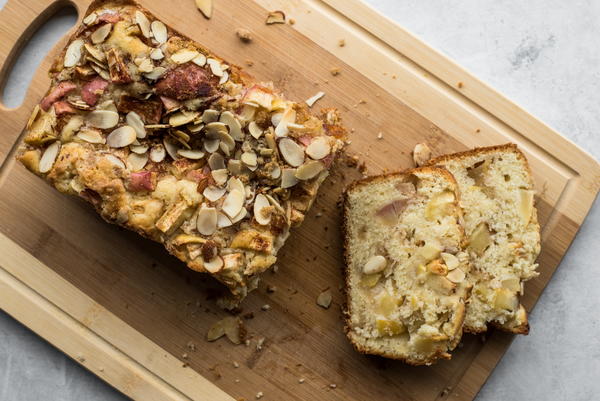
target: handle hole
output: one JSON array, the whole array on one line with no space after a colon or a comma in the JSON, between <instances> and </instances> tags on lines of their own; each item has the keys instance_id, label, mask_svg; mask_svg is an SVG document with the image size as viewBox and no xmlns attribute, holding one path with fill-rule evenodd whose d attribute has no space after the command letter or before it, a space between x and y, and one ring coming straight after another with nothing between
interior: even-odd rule
<instances>
[{"instance_id":1,"label":"handle hole","mask_svg":"<svg viewBox=\"0 0 600 401\"><path fill-rule=\"evenodd\" d=\"M6 79L4 87L2 91L1 100L4 105L9 108L15 108L21 105L25 97L26 92L29 87L33 77L39 66L48 53L65 33L74 26L77 20L77 10L71 5L66 4L58 9L44 22L38 27L30 38L16 51L17 55L14 56L14 61L10 67L10 72L6 75ZM6 1L0 0L0 6L3 6Z\"/></svg>"}]
</instances>

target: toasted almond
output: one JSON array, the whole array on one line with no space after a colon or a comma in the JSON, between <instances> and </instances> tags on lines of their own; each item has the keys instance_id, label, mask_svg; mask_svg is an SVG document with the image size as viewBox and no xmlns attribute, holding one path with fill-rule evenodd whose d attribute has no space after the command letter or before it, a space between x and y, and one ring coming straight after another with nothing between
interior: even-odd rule
<instances>
[{"instance_id":1,"label":"toasted almond","mask_svg":"<svg viewBox=\"0 0 600 401\"><path fill-rule=\"evenodd\" d=\"M295 186L299 181L296 177L296 169L293 169L285 168L281 170L281 188L289 188Z\"/></svg>"},{"instance_id":2,"label":"toasted almond","mask_svg":"<svg viewBox=\"0 0 600 401\"><path fill-rule=\"evenodd\" d=\"M216 231L217 225L217 212L215 208L209 207L205 205L202 205L198 213L197 220L197 228L199 233L203 235L212 235Z\"/></svg>"},{"instance_id":3,"label":"toasted almond","mask_svg":"<svg viewBox=\"0 0 600 401\"><path fill-rule=\"evenodd\" d=\"M327 309L329 308L332 302L332 296L331 291L332 290L328 289L326 290L321 292L318 296L316 301L317 305L321 306L322 308Z\"/></svg>"},{"instance_id":4,"label":"toasted almond","mask_svg":"<svg viewBox=\"0 0 600 401\"><path fill-rule=\"evenodd\" d=\"M164 139L163 137L163 144L165 149L167 153L173 160L177 160L180 158L177 152L179 148L172 142L165 137Z\"/></svg>"},{"instance_id":5,"label":"toasted almond","mask_svg":"<svg viewBox=\"0 0 600 401\"><path fill-rule=\"evenodd\" d=\"M455 269L450 271L446 276L447 279L454 283L460 283L464 281L466 275L465 275L464 271L459 268L455 268Z\"/></svg>"},{"instance_id":6,"label":"toasted almond","mask_svg":"<svg viewBox=\"0 0 600 401\"><path fill-rule=\"evenodd\" d=\"M31 128L33 124L36 121L38 114L39 116L40 108L39 104L36 104L28 120L26 127L27 130L31 129Z\"/></svg>"},{"instance_id":7,"label":"toasted almond","mask_svg":"<svg viewBox=\"0 0 600 401\"><path fill-rule=\"evenodd\" d=\"M246 209L247 208L242 208L240 212L240 213L231 219L232 224L235 224L240 221L247 217L248 213Z\"/></svg>"},{"instance_id":8,"label":"toasted almond","mask_svg":"<svg viewBox=\"0 0 600 401\"><path fill-rule=\"evenodd\" d=\"M107 137L107 145L114 148L120 148L131 145L136 139L136 132L134 128L130 126L126 125L113 130Z\"/></svg>"},{"instance_id":9,"label":"toasted almond","mask_svg":"<svg viewBox=\"0 0 600 401\"><path fill-rule=\"evenodd\" d=\"M123 169L127 168L126 167L125 163L118 157L112 154L106 154L104 157L112 164L117 167Z\"/></svg>"},{"instance_id":10,"label":"toasted almond","mask_svg":"<svg viewBox=\"0 0 600 401\"><path fill-rule=\"evenodd\" d=\"M211 171L211 174L217 185L222 186L227 182L228 176L229 171L225 168L224 169L220 169L214 170Z\"/></svg>"},{"instance_id":11,"label":"toasted almond","mask_svg":"<svg viewBox=\"0 0 600 401\"><path fill-rule=\"evenodd\" d=\"M103 25L94 31L90 36L91 39L93 44L98 44L104 42L110 33L112 29L112 24L108 23Z\"/></svg>"},{"instance_id":12,"label":"toasted almond","mask_svg":"<svg viewBox=\"0 0 600 401\"><path fill-rule=\"evenodd\" d=\"M220 188L213 186L208 186L204 189L203 194L203 196L208 200L211 202L215 202L220 199L224 196L226 192L226 188Z\"/></svg>"},{"instance_id":13,"label":"toasted almond","mask_svg":"<svg viewBox=\"0 0 600 401\"><path fill-rule=\"evenodd\" d=\"M95 22L97 18L97 14L96 13L92 13L88 15L81 21L86 25L90 25L94 23Z\"/></svg>"},{"instance_id":14,"label":"toasted almond","mask_svg":"<svg viewBox=\"0 0 600 401\"><path fill-rule=\"evenodd\" d=\"M61 131L60 137L62 142L70 141L75 133L78 132L83 125L84 124L84 120L83 116L79 115L75 115L70 118Z\"/></svg>"},{"instance_id":15,"label":"toasted almond","mask_svg":"<svg viewBox=\"0 0 600 401\"><path fill-rule=\"evenodd\" d=\"M151 23L151 30L156 41L161 44L167 42L168 38L168 33L167 28L164 23L158 20L156 20Z\"/></svg>"},{"instance_id":16,"label":"toasted almond","mask_svg":"<svg viewBox=\"0 0 600 401\"><path fill-rule=\"evenodd\" d=\"M150 58L153 60L161 60L164 58L164 54L160 48L155 48L157 49L152 50L150 54Z\"/></svg>"},{"instance_id":17,"label":"toasted almond","mask_svg":"<svg viewBox=\"0 0 600 401\"><path fill-rule=\"evenodd\" d=\"M146 137L146 131L144 125L144 123L139 115L135 111L130 111L126 116L126 123L133 128L136 132L136 137L141 139Z\"/></svg>"},{"instance_id":18,"label":"toasted almond","mask_svg":"<svg viewBox=\"0 0 600 401\"><path fill-rule=\"evenodd\" d=\"M210 122L205 125L206 137L212 139L218 138L221 139L221 135L223 134L227 134L228 130L226 125L224 123L220 122Z\"/></svg>"},{"instance_id":19,"label":"toasted almond","mask_svg":"<svg viewBox=\"0 0 600 401\"><path fill-rule=\"evenodd\" d=\"M130 148L131 152L138 154L144 154L148 151L149 147L146 145L136 145L135 143L131 145L130 144Z\"/></svg>"},{"instance_id":20,"label":"toasted almond","mask_svg":"<svg viewBox=\"0 0 600 401\"><path fill-rule=\"evenodd\" d=\"M148 155L147 153L139 154L134 153L130 153L127 158L127 166L129 170L136 171L142 170L144 168L148 161Z\"/></svg>"},{"instance_id":21,"label":"toasted almond","mask_svg":"<svg viewBox=\"0 0 600 401\"><path fill-rule=\"evenodd\" d=\"M165 67L160 66L153 68L153 71L148 73L144 74L145 77L151 80L157 80L163 76L165 74L167 70Z\"/></svg>"},{"instance_id":22,"label":"toasted almond","mask_svg":"<svg viewBox=\"0 0 600 401\"><path fill-rule=\"evenodd\" d=\"M363 273L368 275L382 272L387 266L387 261L385 257L380 255L375 255L368 259L363 268Z\"/></svg>"},{"instance_id":23,"label":"toasted almond","mask_svg":"<svg viewBox=\"0 0 600 401\"><path fill-rule=\"evenodd\" d=\"M109 72L105 69L99 67L93 64L90 64L91 68L101 77L107 81L109 81L111 80Z\"/></svg>"},{"instance_id":24,"label":"toasted almond","mask_svg":"<svg viewBox=\"0 0 600 401\"><path fill-rule=\"evenodd\" d=\"M183 149L179 149L177 152L178 155L185 158L192 160L198 160L203 158L205 154L202 151L198 150Z\"/></svg>"},{"instance_id":25,"label":"toasted almond","mask_svg":"<svg viewBox=\"0 0 600 401\"><path fill-rule=\"evenodd\" d=\"M318 160L322 159L329 155L331 151L331 147L327 138L323 137L319 137L312 140L310 144L306 147L306 154L313 159Z\"/></svg>"},{"instance_id":26,"label":"toasted almond","mask_svg":"<svg viewBox=\"0 0 600 401\"><path fill-rule=\"evenodd\" d=\"M213 170L217 170L224 169L226 168L225 161L225 160L221 154L217 153L212 153L208 160L209 167Z\"/></svg>"},{"instance_id":27,"label":"toasted almond","mask_svg":"<svg viewBox=\"0 0 600 401\"><path fill-rule=\"evenodd\" d=\"M50 171L58 155L60 148L60 142L56 141L49 145L44 152L41 157L39 163L39 173L46 173Z\"/></svg>"},{"instance_id":28,"label":"toasted almond","mask_svg":"<svg viewBox=\"0 0 600 401\"><path fill-rule=\"evenodd\" d=\"M244 152L241 156L240 160L246 165L252 167L258 166L257 165L257 157L255 153L253 152Z\"/></svg>"},{"instance_id":29,"label":"toasted almond","mask_svg":"<svg viewBox=\"0 0 600 401\"><path fill-rule=\"evenodd\" d=\"M248 125L248 130L252 137L256 138L254 139L259 139L262 135L263 134L263 130L253 121L251 121Z\"/></svg>"},{"instance_id":30,"label":"toasted almond","mask_svg":"<svg viewBox=\"0 0 600 401\"><path fill-rule=\"evenodd\" d=\"M277 127L280 123L283 117L284 112L276 112L271 115L271 122L274 127Z\"/></svg>"},{"instance_id":31,"label":"toasted almond","mask_svg":"<svg viewBox=\"0 0 600 401\"><path fill-rule=\"evenodd\" d=\"M76 133L75 137L86 142L94 144L102 144L106 142L105 138L102 136L101 132L95 129L89 128L85 128Z\"/></svg>"},{"instance_id":32,"label":"toasted almond","mask_svg":"<svg viewBox=\"0 0 600 401\"><path fill-rule=\"evenodd\" d=\"M223 71L221 63L217 60L216 59L208 58L207 60L207 64L208 64L214 76L221 77L223 76Z\"/></svg>"},{"instance_id":33,"label":"toasted almond","mask_svg":"<svg viewBox=\"0 0 600 401\"><path fill-rule=\"evenodd\" d=\"M222 209L229 217L233 217L239 214L243 206L245 198L245 193L238 189L234 189L229 193L225 199L223 204Z\"/></svg>"},{"instance_id":34,"label":"toasted almond","mask_svg":"<svg viewBox=\"0 0 600 401\"><path fill-rule=\"evenodd\" d=\"M299 167L304 161L304 149L293 140L289 138L282 138L278 144L279 150L284 160L290 165L294 167Z\"/></svg>"},{"instance_id":35,"label":"toasted almond","mask_svg":"<svg viewBox=\"0 0 600 401\"><path fill-rule=\"evenodd\" d=\"M304 102L310 107L311 107L319 100L326 95L325 94L325 93L321 91L312 96Z\"/></svg>"},{"instance_id":36,"label":"toasted almond","mask_svg":"<svg viewBox=\"0 0 600 401\"><path fill-rule=\"evenodd\" d=\"M84 44L84 40L78 39L70 43L65 52L64 60L63 65L68 68L73 67L78 64L81 58L82 54L82 48Z\"/></svg>"},{"instance_id":37,"label":"toasted almond","mask_svg":"<svg viewBox=\"0 0 600 401\"><path fill-rule=\"evenodd\" d=\"M275 24L285 24L286 20L285 14L283 11L277 10L268 13L265 23L268 25Z\"/></svg>"},{"instance_id":38,"label":"toasted almond","mask_svg":"<svg viewBox=\"0 0 600 401\"><path fill-rule=\"evenodd\" d=\"M245 195L245 187L241 180L239 178L235 177L231 177L228 181L227 188L230 192L236 190L240 191L241 193Z\"/></svg>"},{"instance_id":39,"label":"toasted almond","mask_svg":"<svg viewBox=\"0 0 600 401\"><path fill-rule=\"evenodd\" d=\"M230 159L227 163L227 168L229 172L233 175L239 175L242 173L243 169L243 165L240 160Z\"/></svg>"},{"instance_id":40,"label":"toasted almond","mask_svg":"<svg viewBox=\"0 0 600 401\"><path fill-rule=\"evenodd\" d=\"M204 267L208 272L213 273L213 274L218 272L222 269L224 264L223 259L219 256L217 256L207 262L204 262Z\"/></svg>"},{"instance_id":41,"label":"toasted almond","mask_svg":"<svg viewBox=\"0 0 600 401\"><path fill-rule=\"evenodd\" d=\"M207 61L207 59L205 55L204 54L200 54L192 60L193 63L201 67L205 66Z\"/></svg>"},{"instance_id":42,"label":"toasted almond","mask_svg":"<svg viewBox=\"0 0 600 401\"><path fill-rule=\"evenodd\" d=\"M84 46L87 52L90 56L96 60L101 64L99 67L106 67L104 64L106 60L106 56L105 53L100 50L96 47L91 45L92 44L85 43Z\"/></svg>"},{"instance_id":43,"label":"toasted almond","mask_svg":"<svg viewBox=\"0 0 600 401\"><path fill-rule=\"evenodd\" d=\"M142 73L151 73L154 69L154 64L150 59L146 58L143 58L138 65L138 70Z\"/></svg>"},{"instance_id":44,"label":"toasted almond","mask_svg":"<svg viewBox=\"0 0 600 401\"><path fill-rule=\"evenodd\" d=\"M295 175L299 180L308 180L313 178L321 172L325 168L324 164L319 161L313 161L309 161L301 166L297 168Z\"/></svg>"},{"instance_id":45,"label":"toasted almond","mask_svg":"<svg viewBox=\"0 0 600 401\"><path fill-rule=\"evenodd\" d=\"M151 37L151 33L150 22L145 14L139 10L136 10L135 14L135 18L136 22L139 26L142 33L146 38L150 38Z\"/></svg>"},{"instance_id":46,"label":"toasted almond","mask_svg":"<svg viewBox=\"0 0 600 401\"><path fill-rule=\"evenodd\" d=\"M181 126L190 123L196 119L200 114L197 112L182 111L172 114L169 119L169 124L174 127Z\"/></svg>"},{"instance_id":47,"label":"toasted almond","mask_svg":"<svg viewBox=\"0 0 600 401\"><path fill-rule=\"evenodd\" d=\"M220 141L219 139L205 139L203 142L203 146L205 150L209 153L213 153L217 151L219 149Z\"/></svg>"},{"instance_id":48,"label":"toasted almond","mask_svg":"<svg viewBox=\"0 0 600 401\"><path fill-rule=\"evenodd\" d=\"M276 137L284 137L288 135L289 131L289 124L295 123L296 116L296 112L293 108L289 107L284 112L278 124L275 129L275 133Z\"/></svg>"},{"instance_id":49,"label":"toasted almond","mask_svg":"<svg viewBox=\"0 0 600 401\"><path fill-rule=\"evenodd\" d=\"M221 114L219 122L226 124L229 128L229 134L234 140L239 141L243 141L244 136L241 125L238 119L229 111L226 111Z\"/></svg>"},{"instance_id":50,"label":"toasted almond","mask_svg":"<svg viewBox=\"0 0 600 401\"><path fill-rule=\"evenodd\" d=\"M191 61L196 58L199 54L199 52L194 50L186 49L182 49L171 55L171 60L177 64L184 64Z\"/></svg>"},{"instance_id":51,"label":"toasted almond","mask_svg":"<svg viewBox=\"0 0 600 401\"><path fill-rule=\"evenodd\" d=\"M119 113L109 110L94 110L87 114L86 119L87 123L91 126L96 128L105 129L109 129L114 127L118 124L119 120Z\"/></svg>"},{"instance_id":52,"label":"toasted almond","mask_svg":"<svg viewBox=\"0 0 600 401\"><path fill-rule=\"evenodd\" d=\"M275 165L272 170L271 173L271 177L272 179L276 179L280 178L281 174L281 168L277 165Z\"/></svg>"},{"instance_id":53,"label":"toasted almond","mask_svg":"<svg viewBox=\"0 0 600 401\"><path fill-rule=\"evenodd\" d=\"M213 8L212 0L195 0L196 4L196 6L201 13L202 13L205 18L210 19L212 16L212 6Z\"/></svg>"},{"instance_id":54,"label":"toasted almond","mask_svg":"<svg viewBox=\"0 0 600 401\"><path fill-rule=\"evenodd\" d=\"M224 214L219 212L218 214L217 221L217 227L220 228L230 227L232 224L231 220Z\"/></svg>"},{"instance_id":55,"label":"toasted almond","mask_svg":"<svg viewBox=\"0 0 600 401\"><path fill-rule=\"evenodd\" d=\"M443 252L440 254L446 265L450 271L454 270L455 269L459 266L459 260L455 255L448 253Z\"/></svg>"},{"instance_id":56,"label":"toasted almond","mask_svg":"<svg viewBox=\"0 0 600 401\"><path fill-rule=\"evenodd\" d=\"M228 155L233 151L235 150L235 142L233 138L226 132L219 132L220 146L220 147L226 155Z\"/></svg>"},{"instance_id":57,"label":"toasted almond","mask_svg":"<svg viewBox=\"0 0 600 401\"><path fill-rule=\"evenodd\" d=\"M150 156L150 160L156 163L163 161L166 155L165 147L160 144L156 144L158 145L155 145L151 148L149 158Z\"/></svg>"},{"instance_id":58,"label":"toasted almond","mask_svg":"<svg viewBox=\"0 0 600 401\"><path fill-rule=\"evenodd\" d=\"M253 208L254 216L259 225L266 225L270 223L271 219L271 213L265 213L266 210L270 210L268 208L270 205L268 198L262 194L258 194L255 199Z\"/></svg>"}]
</instances>

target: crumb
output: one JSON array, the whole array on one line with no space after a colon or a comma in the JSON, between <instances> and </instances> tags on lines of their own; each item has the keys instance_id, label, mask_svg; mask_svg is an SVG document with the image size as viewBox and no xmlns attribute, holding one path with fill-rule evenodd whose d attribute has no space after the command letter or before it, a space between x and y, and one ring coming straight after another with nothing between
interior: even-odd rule
<instances>
[{"instance_id":1,"label":"crumb","mask_svg":"<svg viewBox=\"0 0 600 401\"><path fill-rule=\"evenodd\" d=\"M396 74L393 74L392 76L392 80L393 78L394 80L398 78L397 77Z\"/></svg>"},{"instance_id":2,"label":"crumb","mask_svg":"<svg viewBox=\"0 0 600 401\"><path fill-rule=\"evenodd\" d=\"M336 387L338 386L334 383L332 383L328 386L332 389L338 388Z\"/></svg>"},{"instance_id":3,"label":"crumb","mask_svg":"<svg viewBox=\"0 0 600 401\"><path fill-rule=\"evenodd\" d=\"M261 351L262 349L262 347L265 341L265 339L264 337L260 337L257 342L256 349L257 351Z\"/></svg>"},{"instance_id":4,"label":"crumb","mask_svg":"<svg viewBox=\"0 0 600 401\"><path fill-rule=\"evenodd\" d=\"M386 76L389 74L387 72L383 72L383 75Z\"/></svg>"},{"instance_id":5,"label":"crumb","mask_svg":"<svg viewBox=\"0 0 600 401\"><path fill-rule=\"evenodd\" d=\"M246 59L245 62L246 66L251 67L254 65L254 61L250 60L251 59Z\"/></svg>"},{"instance_id":6,"label":"crumb","mask_svg":"<svg viewBox=\"0 0 600 401\"><path fill-rule=\"evenodd\" d=\"M266 311L270 310L270 308L271 308L269 304L264 304L261 308L261 310Z\"/></svg>"},{"instance_id":7,"label":"crumb","mask_svg":"<svg viewBox=\"0 0 600 401\"><path fill-rule=\"evenodd\" d=\"M344 39L340 39L338 42L338 46L340 47L344 47L346 44L345 40Z\"/></svg>"},{"instance_id":8,"label":"crumb","mask_svg":"<svg viewBox=\"0 0 600 401\"><path fill-rule=\"evenodd\" d=\"M360 100L359 100L358 104L365 104L368 102L366 100L362 99Z\"/></svg>"},{"instance_id":9,"label":"crumb","mask_svg":"<svg viewBox=\"0 0 600 401\"><path fill-rule=\"evenodd\" d=\"M323 213L319 212L317 212L315 216L315 217L319 218L317 217L322 217L323 215Z\"/></svg>"},{"instance_id":10,"label":"crumb","mask_svg":"<svg viewBox=\"0 0 600 401\"><path fill-rule=\"evenodd\" d=\"M243 320L244 319L249 320L254 318L254 314L253 312L249 312L242 315Z\"/></svg>"},{"instance_id":11,"label":"crumb","mask_svg":"<svg viewBox=\"0 0 600 401\"><path fill-rule=\"evenodd\" d=\"M337 67L330 69L330 71L331 75L336 76L340 74L341 73L341 69Z\"/></svg>"},{"instance_id":12,"label":"crumb","mask_svg":"<svg viewBox=\"0 0 600 401\"><path fill-rule=\"evenodd\" d=\"M278 265L274 265L273 268L273 272L276 273L277 273L279 269Z\"/></svg>"},{"instance_id":13,"label":"crumb","mask_svg":"<svg viewBox=\"0 0 600 401\"><path fill-rule=\"evenodd\" d=\"M76 359L81 363L85 363L86 362L86 358L82 355L78 355Z\"/></svg>"},{"instance_id":14,"label":"crumb","mask_svg":"<svg viewBox=\"0 0 600 401\"><path fill-rule=\"evenodd\" d=\"M194 342L191 341L187 343L186 347L187 347L189 351L195 352L197 349L197 348Z\"/></svg>"},{"instance_id":15,"label":"crumb","mask_svg":"<svg viewBox=\"0 0 600 401\"><path fill-rule=\"evenodd\" d=\"M288 22L289 22L290 25L294 25L296 22L297 21L293 18L290 18Z\"/></svg>"},{"instance_id":16,"label":"crumb","mask_svg":"<svg viewBox=\"0 0 600 401\"><path fill-rule=\"evenodd\" d=\"M301 384L305 382L305 379L304 378L301 378L297 381Z\"/></svg>"},{"instance_id":17,"label":"crumb","mask_svg":"<svg viewBox=\"0 0 600 401\"><path fill-rule=\"evenodd\" d=\"M237 361L233 361L233 364L234 368L239 368L240 366L238 362Z\"/></svg>"},{"instance_id":18,"label":"crumb","mask_svg":"<svg viewBox=\"0 0 600 401\"><path fill-rule=\"evenodd\" d=\"M383 139L383 133L381 132L379 132L377 136L378 141L379 140Z\"/></svg>"},{"instance_id":19,"label":"crumb","mask_svg":"<svg viewBox=\"0 0 600 401\"><path fill-rule=\"evenodd\" d=\"M183 359L186 359L190 356L186 353L183 353L182 356Z\"/></svg>"},{"instance_id":20,"label":"crumb","mask_svg":"<svg viewBox=\"0 0 600 401\"><path fill-rule=\"evenodd\" d=\"M235 32L238 37L241 41L245 43L249 43L252 41L252 37L251 33L248 29L242 28L237 28Z\"/></svg>"},{"instance_id":21,"label":"crumb","mask_svg":"<svg viewBox=\"0 0 600 401\"><path fill-rule=\"evenodd\" d=\"M102 367L100 367L99 370L100 372L104 372L104 368Z\"/></svg>"},{"instance_id":22,"label":"crumb","mask_svg":"<svg viewBox=\"0 0 600 401\"><path fill-rule=\"evenodd\" d=\"M459 88L463 88L464 85L462 81L461 81L457 83L457 87Z\"/></svg>"},{"instance_id":23,"label":"crumb","mask_svg":"<svg viewBox=\"0 0 600 401\"><path fill-rule=\"evenodd\" d=\"M259 391L256 395L256 399L260 399L261 398L264 396L263 392Z\"/></svg>"},{"instance_id":24,"label":"crumb","mask_svg":"<svg viewBox=\"0 0 600 401\"><path fill-rule=\"evenodd\" d=\"M476 131L474 132L479 133L482 131L479 129L480 128L476 129Z\"/></svg>"},{"instance_id":25,"label":"crumb","mask_svg":"<svg viewBox=\"0 0 600 401\"><path fill-rule=\"evenodd\" d=\"M268 293L272 293L276 292L277 288L276 286L268 285L267 286L266 290Z\"/></svg>"},{"instance_id":26,"label":"crumb","mask_svg":"<svg viewBox=\"0 0 600 401\"><path fill-rule=\"evenodd\" d=\"M240 383L240 379L235 379L234 382L236 383Z\"/></svg>"}]
</instances>

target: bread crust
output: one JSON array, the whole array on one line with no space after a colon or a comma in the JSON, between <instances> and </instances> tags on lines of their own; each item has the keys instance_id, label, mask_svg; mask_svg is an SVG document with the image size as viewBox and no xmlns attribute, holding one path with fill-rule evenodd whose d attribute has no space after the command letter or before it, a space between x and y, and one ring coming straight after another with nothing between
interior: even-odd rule
<instances>
[{"instance_id":1,"label":"bread crust","mask_svg":"<svg viewBox=\"0 0 600 401\"><path fill-rule=\"evenodd\" d=\"M343 255L344 261L342 272L344 279L343 293L346 301L342 308L342 315L344 322L344 332L355 350L361 354L381 356L389 359L398 360L410 365L417 366L431 365L442 359L451 360L451 354L440 350L437 351L427 359L416 359L398 356L392 353L382 352L364 347L352 338L351 321L351 303L349 290L350 286L349 278L350 274L349 235L349 224L348 217L350 204L348 197L350 192L360 187L380 181L384 181L393 177L407 177L416 172L435 174L444 176L447 180L453 184L456 194L459 195L458 185L454 177L448 170L443 167L435 166L423 166L402 171L392 172L379 175L371 176L350 183L344 190L342 196L342 224L341 228L343 239ZM460 340L459 335L452 345L456 346ZM461 319L460 326L462 327L465 314L463 313Z\"/></svg>"}]
</instances>

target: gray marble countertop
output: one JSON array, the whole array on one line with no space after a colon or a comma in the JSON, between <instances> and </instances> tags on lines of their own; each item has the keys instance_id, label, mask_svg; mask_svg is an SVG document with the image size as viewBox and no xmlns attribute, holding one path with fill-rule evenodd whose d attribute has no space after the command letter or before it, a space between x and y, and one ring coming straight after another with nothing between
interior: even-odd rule
<instances>
[{"instance_id":1,"label":"gray marble countertop","mask_svg":"<svg viewBox=\"0 0 600 401\"><path fill-rule=\"evenodd\" d=\"M568 2L561 0L367 0L373 6L450 57L600 160L600 22L600 0L579 0ZM477 398L481 401L506 400L597 400L600 393L600 311L599 270L600 208L597 201L573 244L531 315L531 334L517 337ZM0 401L58 400L63 401L121 400L125 398L4 313L0 311ZM61 12L31 41L18 62L18 68L6 89L3 101L10 106L18 105L32 73L49 48L76 19L73 13ZM7 0L0 0L1 7Z\"/></svg>"}]
</instances>

